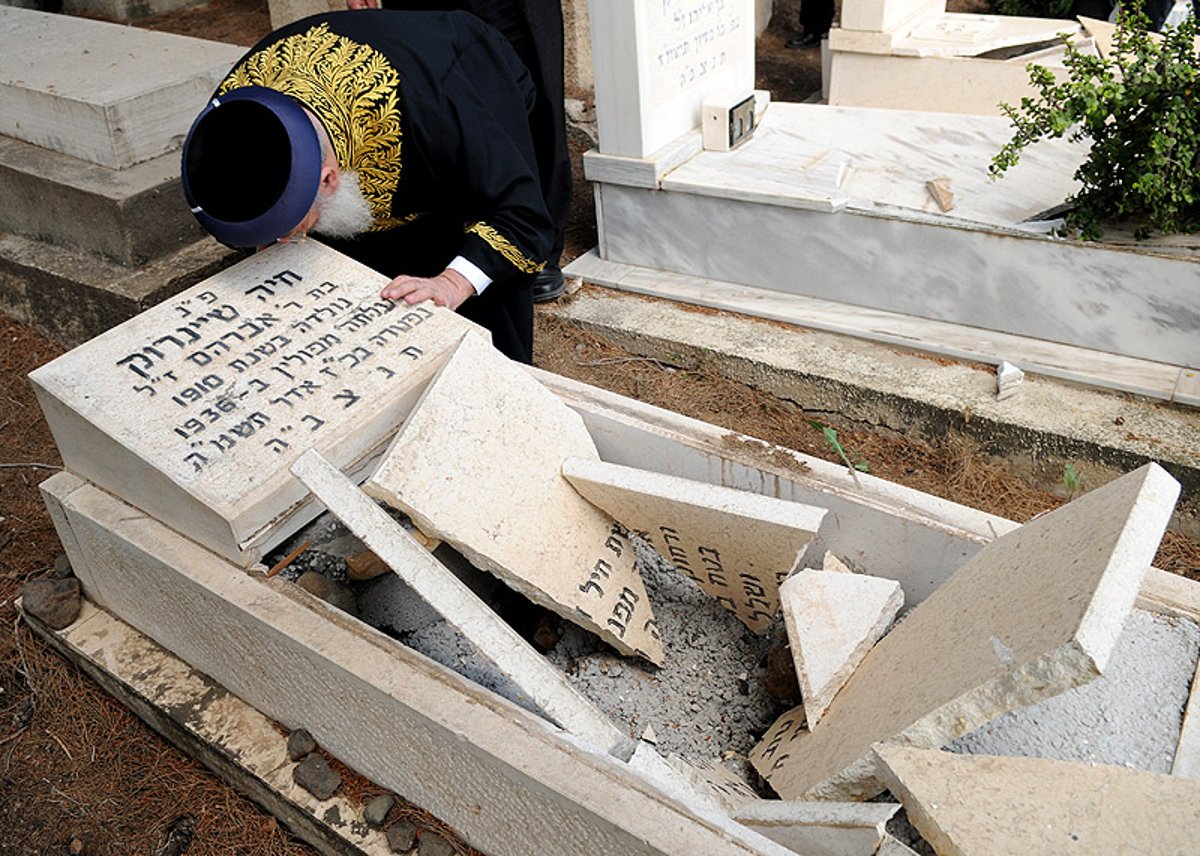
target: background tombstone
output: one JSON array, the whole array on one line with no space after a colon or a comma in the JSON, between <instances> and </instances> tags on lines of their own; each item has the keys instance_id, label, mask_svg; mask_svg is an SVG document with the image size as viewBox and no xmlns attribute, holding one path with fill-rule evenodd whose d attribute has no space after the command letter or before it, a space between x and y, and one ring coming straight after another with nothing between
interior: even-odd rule
<instances>
[{"instance_id":1,"label":"background tombstone","mask_svg":"<svg viewBox=\"0 0 1200 856\"><path fill-rule=\"evenodd\" d=\"M752 0L660 0L651 3L634 0L594 0L589 7L595 75L595 96L601 154L643 158L699 126L701 108L706 97L716 93L751 94L754 88L755 9Z\"/></svg>"}]
</instances>

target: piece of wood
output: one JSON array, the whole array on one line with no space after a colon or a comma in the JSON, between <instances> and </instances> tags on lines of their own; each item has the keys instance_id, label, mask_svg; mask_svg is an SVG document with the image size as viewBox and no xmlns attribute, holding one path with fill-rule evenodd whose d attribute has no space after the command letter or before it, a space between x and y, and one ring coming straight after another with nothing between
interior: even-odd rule
<instances>
[{"instance_id":1,"label":"piece of wood","mask_svg":"<svg viewBox=\"0 0 1200 856\"><path fill-rule=\"evenodd\" d=\"M794 715L783 716L750 755L755 766L784 798L867 799L884 789L871 747L883 741L938 748L1007 711L1019 709L1084 683L1104 670L1173 510L1180 485L1159 466L1151 463L1032 521L989 544L912 611L868 655L832 703L820 726L812 732L800 731Z\"/></svg>"},{"instance_id":2,"label":"piece of wood","mask_svg":"<svg viewBox=\"0 0 1200 856\"><path fill-rule=\"evenodd\" d=\"M1133 853L1180 854L1193 852L1200 837L1200 782L1117 766L1085 764L1043 759L965 755L901 746L882 746L877 749L881 768L890 790L899 796L912 823L940 856L966 856L970 854L1062 854Z\"/></svg>"}]
</instances>

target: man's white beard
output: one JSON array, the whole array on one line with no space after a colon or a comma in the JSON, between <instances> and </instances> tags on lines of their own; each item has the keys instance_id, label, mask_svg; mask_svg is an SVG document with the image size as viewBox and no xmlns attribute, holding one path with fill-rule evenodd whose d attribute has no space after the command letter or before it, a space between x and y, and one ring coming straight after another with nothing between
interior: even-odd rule
<instances>
[{"instance_id":1,"label":"man's white beard","mask_svg":"<svg viewBox=\"0 0 1200 856\"><path fill-rule=\"evenodd\" d=\"M339 186L333 193L327 196L318 195L316 201L318 212L318 221L311 231L333 238L353 238L368 231L372 224L371 207L363 196L357 174L353 172L345 171L340 174Z\"/></svg>"}]
</instances>

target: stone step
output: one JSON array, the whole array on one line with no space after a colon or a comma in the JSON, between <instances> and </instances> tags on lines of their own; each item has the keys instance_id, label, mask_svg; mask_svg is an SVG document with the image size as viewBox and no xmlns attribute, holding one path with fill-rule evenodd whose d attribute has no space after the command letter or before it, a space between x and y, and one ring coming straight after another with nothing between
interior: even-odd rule
<instances>
[{"instance_id":1,"label":"stone step","mask_svg":"<svg viewBox=\"0 0 1200 856\"><path fill-rule=\"evenodd\" d=\"M124 267L95 257L15 235L0 235L0 312L69 347L80 344L212 274L236 260L239 254L208 238L186 244L176 252L140 267Z\"/></svg>"},{"instance_id":2,"label":"stone step","mask_svg":"<svg viewBox=\"0 0 1200 856\"><path fill-rule=\"evenodd\" d=\"M244 51L241 47L91 20L0 6L0 133L118 170L177 149L204 101Z\"/></svg>"},{"instance_id":3,"label":"stone step","mask_svg":"<svg viewBox=\"0 0 1200 856\"><path fill-rule=\"evenodd\" d=\"M138 265L172 253L204 237L204 233L190 213L182 193L178 153L172 152L121 170L103 166L36 146L13 138L0 136L0 213L0 231L18 234L66 248L97 254L121 265Z\"/></svg>"}]
</instances>

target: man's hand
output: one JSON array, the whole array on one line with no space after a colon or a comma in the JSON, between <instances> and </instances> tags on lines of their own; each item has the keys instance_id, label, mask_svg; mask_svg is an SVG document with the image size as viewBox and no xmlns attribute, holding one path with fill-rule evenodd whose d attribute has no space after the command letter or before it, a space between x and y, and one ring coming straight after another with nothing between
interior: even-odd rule
<instances>
[{"instance_id":1,"label":"man's hand","mask_svg":"<svg viewBox=\"0 0 1200 856\"><path fill-rule=\"evenodd\" d=\"M436 305L455 310L467 299L476 293L469 281L460 273L451 269L447 269L433 278L421 278L402 275L393 280L383 288L380 294L385 299L398 300L402 299L410 305L431 299Z\"/></svg>"},{"instance_id":2,"label":"man's hand","mask_svg":"<svg viewBox=\"0 0 1200 856\"><path fill-rule=\"evenodd\" d=\"M366 9L376 9L381 8L381 0L347 0L347 8L351 10Z\"/></svg>"}]
</instances>

